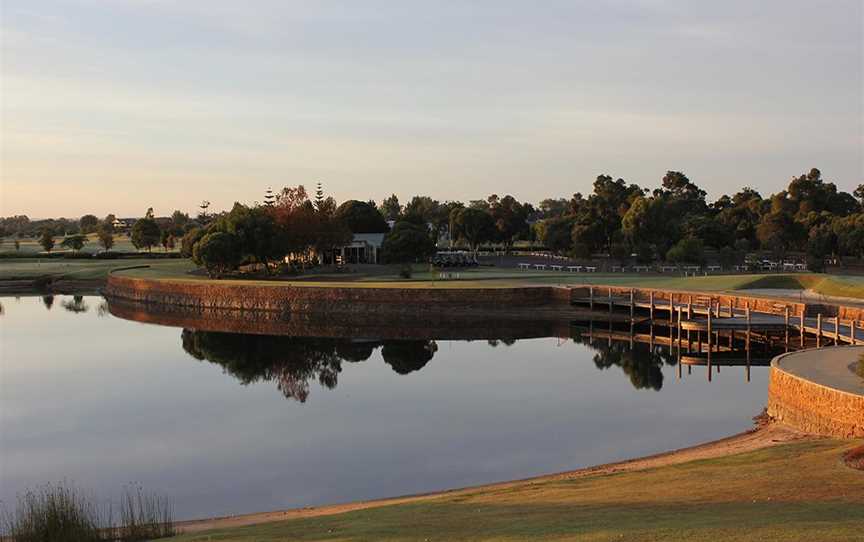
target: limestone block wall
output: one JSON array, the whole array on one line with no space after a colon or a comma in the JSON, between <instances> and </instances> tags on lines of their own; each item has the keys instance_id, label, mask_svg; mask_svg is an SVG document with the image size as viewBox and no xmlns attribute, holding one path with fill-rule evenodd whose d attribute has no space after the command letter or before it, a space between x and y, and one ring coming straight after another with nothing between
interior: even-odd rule
<instances>
[{"instance_id":1,"label":"limestone block wall","mask_svg":"<svg viewBox=\"0 0 864 542\"><path fill-rule=\"evenodd\" d=\"M808 380L783 370L774 359L771 367L767 410L769 415L777 420L809 433L840 438L864 438L864 396L834 389Z\"/></svg>"},{"instance_id":2,"label":"limestone block wall","mask_svg":"<svg viewBox=\"0 0 864 542\"><path fill-rule=\"evenodd\" d=\"M153 303L185 307L240 310L293 312L364 313L380 311L390 313L399 311L417 313L446 310L463 312L518 309L554 306L569 307L570 289L553 287L489 288L448 288L444 286L431 288L391 288L295 286L284 284L245 284L234 282L187 280L166 280L129 277L113 274L108 279L105 294L109 297L144 303Z\"/></svg>"}]
</instances>

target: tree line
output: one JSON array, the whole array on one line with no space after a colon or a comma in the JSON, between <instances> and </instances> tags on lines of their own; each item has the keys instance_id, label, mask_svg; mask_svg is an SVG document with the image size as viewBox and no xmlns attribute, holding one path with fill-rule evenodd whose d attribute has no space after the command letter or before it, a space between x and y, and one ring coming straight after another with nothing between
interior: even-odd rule
<instances>
[{"instance_id":1,"label":"tree line","mask_svg":"<svg viewBox=\"0 0 864 542\"><path fill-rule=\"evenodd\" d=\"M339 204L331 197L325 197L320 183L311 197L302 185L266 195L264 204L245 205L237 203L230 211L210 216L202 205L202 214L192 219L177 210L167 224L158 224L150 211L135 223L130 236L138 248L166 247L182 238L181 252L217 275L235 269L243 262L261 263L266 271L287 255L298 262L312 261L319 255L349 242L353 233L386 233L382 254L387 262L421 261L431 255L442 240L476 252L481 246L496 246L508 251L520 241L560 254L583 259L601 255L621 260L684 262L702 263L708 250L724 265L742 261L746 253L761 250L783 259L791 252L805 254L811 269L819 270L826 258L864 258L864 184L851 193L838 190L835 184L824 180L818 168L792 178L785 190L764 197L750 186L709 203L707 193L682 172L669 170L652 190L605 174L596 177L591 194L576 193L569 198L550 198L534 204L494 194L483 200L443 202L418 194L403 205L395 194L380 202L351 200ZM108 217L101 222L92 215L84 215L75 227L62 218L49 226L83 233L94 231L108 233ZM19 216L0 219L1 234L33 233L33 223ZM41 235L47 239L49 227L42 225Z\"/></svg>"}]
</instances>

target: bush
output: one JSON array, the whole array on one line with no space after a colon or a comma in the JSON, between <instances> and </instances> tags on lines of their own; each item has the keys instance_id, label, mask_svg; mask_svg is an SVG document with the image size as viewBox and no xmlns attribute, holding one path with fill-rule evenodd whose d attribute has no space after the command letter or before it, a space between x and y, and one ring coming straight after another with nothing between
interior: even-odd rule
<instances>
[{"instance_id":1,"label":"bush","mask_svg":"<svg viewBox=\"0 0 864 542\"><path fill-rule=\"evenodd\" d=\"M412 266L409 264L405 264L400 267L399 272L399 276L406 279L411 278L412 274Z\"/></svg>"}]
</instances>

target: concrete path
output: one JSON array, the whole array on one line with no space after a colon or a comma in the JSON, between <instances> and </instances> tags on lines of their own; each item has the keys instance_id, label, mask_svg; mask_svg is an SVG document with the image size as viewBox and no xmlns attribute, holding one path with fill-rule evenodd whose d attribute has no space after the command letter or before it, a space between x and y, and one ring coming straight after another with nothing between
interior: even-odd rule
<instances>
[{"instance_id":1,"label":"concrete path","mask_svg":"<svg viewBox=\"0 0 864 542\"><path fill-rule=\"evenodd\" d=\"M864 379L852 372L850 365L854 364L864 353L864 346L844 346L834 348L812 349L798 352L793 355L783 356L777 363L783 370L810 381L850 393L864 396Z\"/></svg>"}]
</instances>

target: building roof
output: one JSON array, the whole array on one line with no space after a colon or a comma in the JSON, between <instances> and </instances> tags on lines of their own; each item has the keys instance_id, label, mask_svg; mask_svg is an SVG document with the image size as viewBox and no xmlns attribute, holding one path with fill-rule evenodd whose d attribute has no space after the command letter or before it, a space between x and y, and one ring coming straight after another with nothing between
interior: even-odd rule
<instances>
[{"instance_id":1,"label":"building roof","mask_svg":"<svg viewBox=\"0 0 864 542\"><path fill-rule=\"evenodd\" d=\"M364 242L369 245L380 247L383 243L385 235L384 233L354 233L352 242Z\"/></svg>"}]
</instances>

